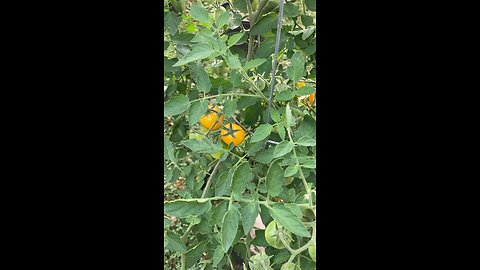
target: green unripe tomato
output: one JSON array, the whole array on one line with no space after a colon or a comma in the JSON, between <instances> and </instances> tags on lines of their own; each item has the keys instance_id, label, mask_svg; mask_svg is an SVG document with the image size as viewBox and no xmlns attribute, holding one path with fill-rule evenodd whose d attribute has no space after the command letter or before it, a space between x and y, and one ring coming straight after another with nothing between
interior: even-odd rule
<instances>
[{"instance_id":1,"label":"green unripe tomato","mask_svg":"<svg viewBox=\"0 0 480 270\"><path fill-rule=\"evenodd\" d=\"M255 82L257 86L260 90L261 92L265 87L265 82L263 80L259 79Z\"/></svg>"},{"instance_id":2,"label":"green unripe tomato","mask_svg":"<svg viewBox=\"0 0 480 270\"><path fill-rule=\"evenodd\" d=\"M309 247L308 250L310 257L314 260L312 261L316 262L316 245L313 245Z\"/></svg>"},{"instance_id":3,"label":"green unripe tomato","mask_svg":"<svg viewBox=\"0 0 480 270\"><path fill-rule=\"evenodd\" d=\"M286 262L288 263L283 264L280 270L302 270L299 266L291 262L290 263Z\"/></svg>"},{"instance_id":4,"label":"green unripe tomato","mask_svg":"<svg viewBox=\"0 0 480 270\"><path fill-rule=\"evenodd\" d=\"M289 232L285 230L273 220L273 221L270 222L266 228L265 233L265 238L268 244L273 247L277 249L283 249L286 247L280 239L278 235L279 232L283 232L283 234L288 234L286 235L291 236L290 232ZM284 237L288 244L290 241L288 238Z\"/></svg>"}]
</instances>

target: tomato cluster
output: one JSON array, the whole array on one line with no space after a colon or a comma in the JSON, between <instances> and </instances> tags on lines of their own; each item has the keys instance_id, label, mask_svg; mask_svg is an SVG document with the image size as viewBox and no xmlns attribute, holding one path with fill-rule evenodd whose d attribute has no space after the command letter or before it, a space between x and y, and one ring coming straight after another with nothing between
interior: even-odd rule
<instances>
[{"instance_id":1,"label":"tomato cluster","mask_svg":"<svg viewBox=\"0 0 480 270\"><path fill-rule=\"evenodd\" d=\"M215 105L208 105L208 112L200 118L199 122L201 126L200 129L200 133L190 133L189 138L201 140L212 131L214 132L220 130L220 134L219 138L225 143L223 146L223 150L221 150L216 153L210 155L216 159L219 159L224 152L229 149L229 146L232 142L235 147L240 145L244 142L246 135L244 128L240 125L235 123L230 123L224 124L225 118L223 113L219 106Z\"/></svg>"}]
</instances>

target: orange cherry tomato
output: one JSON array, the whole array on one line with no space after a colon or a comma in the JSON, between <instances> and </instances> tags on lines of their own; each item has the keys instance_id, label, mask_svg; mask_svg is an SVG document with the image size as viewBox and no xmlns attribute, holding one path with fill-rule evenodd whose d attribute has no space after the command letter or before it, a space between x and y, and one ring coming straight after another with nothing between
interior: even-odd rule
<instances>
[{"instance_id":1,"label":"orange cherry tomato","mask_svg":"<svg viewBox=\"0 0 480 270\"><path fill-rule=\"evenodd\" d=\"M311 107L315 99L316 92L315 92L309 95L309 103Z\"/></svg>"},{"instance_id":2,"label":"orange cherry tomato","mask_svg":"<svg viewBox=\"0 0 480 270\"><path fill-rule=\"evenodd\" d=\"M213 107L212 105L209 105L209 109L213 110L215 112L212 112L208 113L201 117L199 121L202 126L209 130L211 127L213 131L214 130L218 130L221 126L221 124L224 120L224 116L222 114L219 119L217 112L220 113L222 112L218 106ZM217 120L218 118L218 122L215 124Z\"/></svg>"},{"instance_id":3,"label":"orange cherry tomato","mask_svg":"<svg viewBox=\"0 0 480 270\"><path fill-rule=\"evenodd\" d=\"M236 124L228 124L226 127L230 129L222 129L220 133L221 133L221 137L224 142L229 146L232 141L236 147L239 145L244 141L245 137L245 132L240 125Z\"/></svg>"}]
</instances>

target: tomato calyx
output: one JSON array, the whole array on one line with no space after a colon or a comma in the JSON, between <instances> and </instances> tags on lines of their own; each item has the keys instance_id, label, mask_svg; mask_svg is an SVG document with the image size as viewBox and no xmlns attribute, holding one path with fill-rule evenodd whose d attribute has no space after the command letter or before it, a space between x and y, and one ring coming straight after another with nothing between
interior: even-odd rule
<instances>
[{"instance_id":1,"label":"tomato calyx","mask_svg":"<svg viewBox=\"0 0 480 270\"><path fill-rule=\"evenodd\" d=\"M241 131L237 129L233 129L232 124L231 122L229 125L230 127L223 126L227 133L220 136L233 136L231 137L236 138L235 135L235 133Z\"/></svg>"}]
</instances>

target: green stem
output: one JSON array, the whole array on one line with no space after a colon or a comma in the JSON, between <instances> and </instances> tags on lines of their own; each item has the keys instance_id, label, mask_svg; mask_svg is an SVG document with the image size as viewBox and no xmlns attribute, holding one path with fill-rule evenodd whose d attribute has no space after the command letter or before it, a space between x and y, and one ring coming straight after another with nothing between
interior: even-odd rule
<instances>
[{"instance_id":1,"label":"green stem","mask_svg":"<svg viewBox=\"0 0 480 270\"><path fill-rule=\"evenodd\" d=\"M260 89L258 89L258 88L254 82L250 80L250 79L247 75L243 73L243 70L239 69L238 69L237 70L246 81L253 87L254 91L258 93L265 101L269 102L269 99L262 93ZM276 108L275 104L272 105Z\"/></svg>"},{"instance_id":2,"label":"green stem","mask_svg":"<svg viewBox=\"0 0 480 270\"><path fill-rule=\"evenodd\" d=\"M261 0L259 4L258 8L253 14L251 20L252 21L255 22L256 22L261 12L265 6L267 4L268 0ZM253 26L251 22L251 27Z\"/></svg>"},{"instance_id":3,"label":"green stem","mask_svg":"<svg viewBox=\"0 0 480 270\"><path fill-rule=\"evenodd\" d=\"M313 207L312 198L312 193L310 188L308 184L302 171L302 169L299 163L298 157L296 153L295 147L293 147L293 151L296 162L296 164L299 168L300 177L301 177L303 184L308 196L308 199L310 207ZM288 124L287 126L287 130L288 136L293 145L294 143L294 141L291 134L291 129Z\"/></svg>"},{"instance_id":4,"label":"green stem","mask_svg":"<svg viewBox=\"0 0 480 270\"><path fill-rule=\"evenodd\" d=\"M219 159L215 166L210 176L207 181L206 185L201 196L201 198L204 198L206 195L210 187L212 178L213 178L213 176L217 170L218 167L221 162Z\"/></svg>"},{"instance_id":5,"label":"green stem","mask_svg":"<svg viewBox=\"0 0 480 270\"><path fill-rule=\"evenodd\" d=\"M181 256L181 270L186 270L186 257L185 253L182 253Z\"/></svg>"},{"instance_id":6,"label":"green stem","mask_svg":"<svg viewBox=\"0 0 480 270\"><path fill-rule=\"evenodd\" d=\"M215 97L224 96L244 96L257 97L261 97L261 96L253 94L249 94L231 93L227 93L225 94L219 94L215 95L207 96L200 98L192 100L189 102L191 103L199 100L208 99Z\"/></svg>"},{"instance_id":7,"label":"green stem","mask_svg":"<svg viewBox=\"0 0 480 270\"><path fill-rule=\"evenodd\" d=\"M305 250L306 250L311 246L315 244L315 242L316 232L315 227L312 232L312 237L309 242L308 241L305 245L298 249L290 251L291 253L291 255L288 261L288 262L292 262L295 257ZM283 240L281 237L280 239L284 244L285 246L286 242L283 242Z\"/></svg>"}]
</instances>

